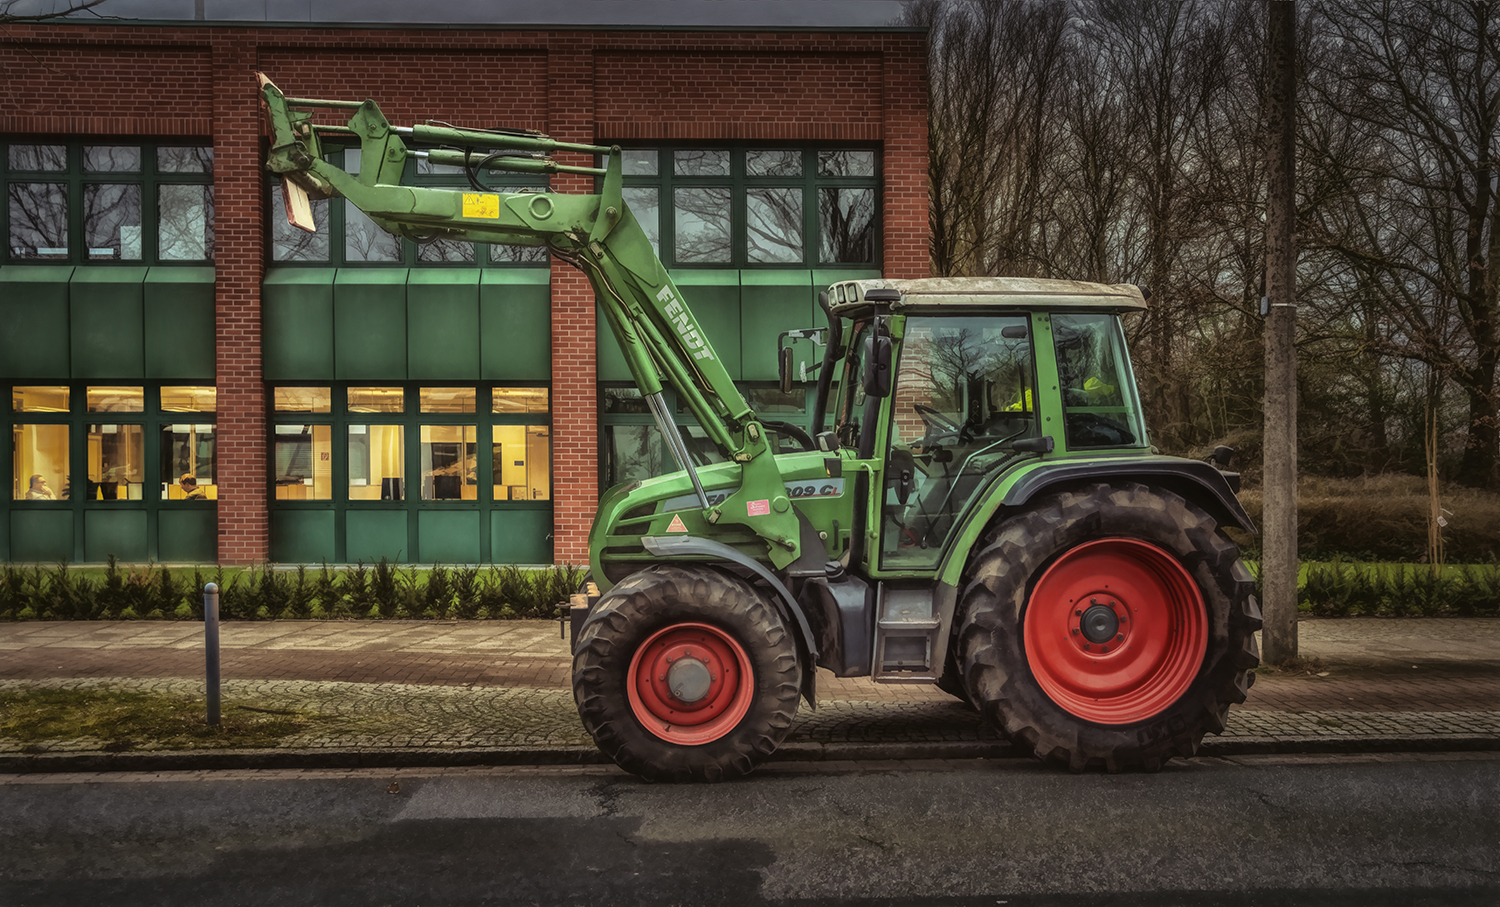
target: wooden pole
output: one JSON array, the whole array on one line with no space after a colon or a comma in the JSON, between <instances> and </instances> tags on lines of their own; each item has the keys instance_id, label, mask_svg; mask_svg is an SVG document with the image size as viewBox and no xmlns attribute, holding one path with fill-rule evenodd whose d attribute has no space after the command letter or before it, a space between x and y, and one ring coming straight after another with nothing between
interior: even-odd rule
<instances>
[{"instance_id":1,"label":"wooden pole","mask_svg":"<svg viewBox=\"0 0 1500 907\"><path fill-rule=\"evenodd\" d=\"M1289 0L1268 0L1267 168L1268 172L1266 289L1268 305L1265 322L1264 483L1262 586L1264 626L1262 636L1265 662L1284 664L1298 655L1297 612L1297 412L1295 339L1296 313L1294 228L1295 224L1294 172L1295 168L1295 4Z\"/></svg>"}]
</instances>

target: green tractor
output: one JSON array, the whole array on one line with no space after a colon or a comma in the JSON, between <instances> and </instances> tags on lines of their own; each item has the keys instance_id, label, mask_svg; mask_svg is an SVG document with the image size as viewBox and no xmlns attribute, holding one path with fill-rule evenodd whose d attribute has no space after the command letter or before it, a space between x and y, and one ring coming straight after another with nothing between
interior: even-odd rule
<instances>
[{"instance_id":1,"label":"green tractor","mask_svg":"<svg viewBox=\"0 0 1500 907\"><path fill-rule=\"evenodd\" d=\"M784 389L812 374L818 382L810 429L763 419L746 403L621 197L621 149L561 143L535 133L389 125L374 103L288 99L261 77L271 141L268 168L285 178L289 220L307 228L306 198L343 195L383 227L402 236L541 245L584 272L680 472L611 488L601 499L590 537L591 574L598 587L574 636L574 694L582 721L601 749L625 769L650 779L712 781L749 773L786 738L801 700L816 708L816 669L888 683L932 683L970 703L1009 739L1070 769L1158 769L1173 756L1192 756L1205 732L1222 732L1230 704L1244 702L1258 659L1253 633L1261 626L1253 580L1223 528L1255 529L1234 496L1236 477L1218 464L1156 455L1149 444L1120 318L1146 306L1135 286L1001 278L849 281L820 294L826 327L789 326L779 350ZM503 193L484 188L483 176L495 170L594 174L599 194ZM465 167L474 192L401 184L412 156ZM661 392L669 384L698 422L720 462L697 464ZM330 164L325 145L361 147L358 176ZM348 127L318 126L308 108L352 108ZM559 150L595 155L598 167L560 165L548 155Z\"/></svg>"}]
</instances>

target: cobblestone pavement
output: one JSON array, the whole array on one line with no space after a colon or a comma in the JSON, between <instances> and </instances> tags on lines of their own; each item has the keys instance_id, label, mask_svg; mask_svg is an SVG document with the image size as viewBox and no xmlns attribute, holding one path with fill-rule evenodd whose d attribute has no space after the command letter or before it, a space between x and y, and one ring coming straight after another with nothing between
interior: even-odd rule
<instances>
[{"instance_id":1,"label":"cobblestone pavement","mask_svg":"<svg viewBox=\"0 0 1500 907\"><path fill-rule=\"evenodd\" d=\"M324 717L315 731L281 741L279 749L299 751L473 750L553 753L585 760L596 754L576 715L569 686L570 657L555 622L295 622L225 623L222 628L223 702L266 708L298 708ZM1205 750L1254 752L1257 745L1317 748L1355 747L1361 740L1500 747L1500 620L1307 620L1298 628L1305 671L1260 673L1248 704L1233 709L1224 735L1207 738ZM80 622L0 624L0 691L28 687L109 687L202 696L202 626L194 623ZM997 751L1004 743L969 707L928 685L878 685L864 679L840 679L820 670L818 710L803 707L784 749L788 759L872 748L888 754L909 747L958 746L976 754ZM81 738L48 746L54 754L98 751L98 741ZM0 737L0 755L19 754L19 746Z\"/></svg>"}]
</instances>

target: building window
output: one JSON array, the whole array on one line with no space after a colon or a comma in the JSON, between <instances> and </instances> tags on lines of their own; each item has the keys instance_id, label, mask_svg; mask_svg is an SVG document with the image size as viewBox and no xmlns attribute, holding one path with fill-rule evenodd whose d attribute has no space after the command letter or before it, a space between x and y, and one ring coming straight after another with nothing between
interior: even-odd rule
<instances>
[{"instance_id":1,"label":"building window","mask_svg":"<svg viewBox=\"0 0 1500 907\"><path fill-rule=\"evenodd\" d=\"M680 468L671 454L640 391L632 385L608 384L600 387L600 489L601 493L616 485L671 473ZM737 386L759 417L769 422L785 422L807 431L810 427L810 396L816 389L798 387L785 394L774 383L736 382ZM699 466L722 461L720 453L673 390L664 387L663 394L676 420L693 462ZM767 435L775 450L790 452L802 449L800 442L777 431L773 425L767 425Z\"/></svg>"},{"instance_id":2,"label":"building window","mask_svg":"<svg viewBox=\"0 0 1500 907\"><path fill-rule=\"evenodd\" d=\"M310 203L317 232L311 234L289 224L284 214L285 201L279 179L269 181L269 260L275 263L413 266L444 265L545 265L549 259L545 247L464 242L439 238L426 242L415 242L384 231L348 200L315 200ZM409 159L403 185L471 189L462 168ZM501 193L544 190L548 184L542 177L495 172L484 176L485 183ZM360 150L351 148L332 150L327 157L351 174L360 173Z\"/></svg>"},{"instance_id":3,"label":"building window","mask_svg":"<svg viewBox=\"0 0 1500 907\"><path fill-rule=\"evenodd\" d=\"M847 264L878 265L878 153L869 149L724 148L627 149L623 161L624 199L664 262L673 267L712 266L778 267Z\"/></svg>"},{"instance_id":4,"label":"building window","mask_svg":"<svg viewBox=\"0 0 1500 907\"><path fill-rule=\"evenodd\" d=\"M116 262L147 264L208 262L213 258L213 149L202 145L0 142L0 180L5 188L6 261L71 263Z\"/></svg>"},{"instance_id":5,"label":"building window","mask_svg":"<svg viewBox=\"0 0 1500 907\"><path fill-rule=\"evenodd\" d=\"M312 510L333 511L336 520L353 523L361 512L402 511L414 515L409 525L435 527L458 511L480 511L480 533L500 533L509 510L546 510L551 498L550 395L547 387L416 384L379 386L349 385L271 387L273 509L289 514ZM431 560L432 537L419 533L402 557ZM347 557L346 536L338 536L330 560Z\"/></svg>"}]
</instances>

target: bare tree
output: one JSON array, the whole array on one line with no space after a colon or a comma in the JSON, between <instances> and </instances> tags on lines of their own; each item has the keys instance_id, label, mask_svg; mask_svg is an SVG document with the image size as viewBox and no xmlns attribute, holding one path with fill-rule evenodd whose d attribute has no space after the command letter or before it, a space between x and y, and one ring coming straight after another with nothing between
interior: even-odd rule
<instances>
[{"instance_id":1,"label":"bare tree","mask_svg":"<svg viewBox=\"0 0 1500 907\"><path fill-rule=\"evenodd\" d=\"M1359 152L1346 167L1347 179L1369 190L1309 213L1317 242L1344 261L1367 306L1365 335L1389 354L1421 361L1441 382L1451 380L1467 398L1467 435L1457 478L1470 485L1496 487L1500 434L1500 397L1495 386L1500 355L1500 194L1495 190L1500 149L1500 23L1494 6L1480 2L1352 0L1324 5L1319 26L1326 39L1322 68L1309 84L1321 109L1347 123Z\"/></svg>"}]
</instances>

